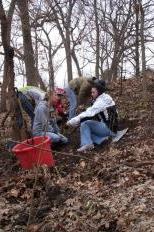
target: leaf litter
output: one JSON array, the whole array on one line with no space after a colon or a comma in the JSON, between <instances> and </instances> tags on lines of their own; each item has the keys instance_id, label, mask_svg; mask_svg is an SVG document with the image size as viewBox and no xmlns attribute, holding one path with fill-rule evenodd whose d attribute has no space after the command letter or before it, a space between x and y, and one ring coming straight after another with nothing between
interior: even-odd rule
<instances>
[{"instance_id":1,"label":"leaf litter","mask_svg":"<svg viewBox=\"0 0 154 232\"><path fill-rule=\"evenodd\" d=\"M118 105L122 128L129 127L127 134L117 143L106 143L88 154L84 154L80 157L74 156L66 156L62 154L54 152L56 163L56 168L49 168L43 167L38 170L38 175L35 189L33 188L36 176L34 170L25 171L21 169L16 160L12 155L4 151L3 137L0 142L1 146L0 159L0 231L27 231L31 232L44 231L53 231L72 232L76 231L107 232L143 232L150 232L154 230L152 198L154 190L153 181L154 174L153 163L154 144L153 129L154 121L151 113L153 106L154 92L148 91L148 101L145 103L142 97L142 86L139 80L131 79L133 80L126 80L123 84L124 91L122 95L119 95L119 82L113 84L114 91L112 93ZM65 148L65 152L76 155L76 149L79 142L75 133L71 138L72 145ZM154 86L154 81L152 77L148 77L148 86ZM29 214L32 202L33 203L31 220L28 226ZM8 135L8 126L5 132L6 138Z\"/></svg>"}]
</instances>

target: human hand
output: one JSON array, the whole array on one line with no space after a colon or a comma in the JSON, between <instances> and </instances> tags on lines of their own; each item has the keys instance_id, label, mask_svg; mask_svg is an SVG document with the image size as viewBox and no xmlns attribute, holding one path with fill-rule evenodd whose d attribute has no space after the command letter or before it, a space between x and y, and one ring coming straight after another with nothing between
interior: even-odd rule
<instances>
[{"instance_id":1,"label":"human hand","mask_svg":"<svg viewBox=\"0 0 154 232\"><path fill-rule=\"evenodd\" d=\"M66 125L68 126L77 127L78 126L80 121L79 121L77 117L75 117L73 118L68 121L67 121Z\"/></svg>"}]
</instances>

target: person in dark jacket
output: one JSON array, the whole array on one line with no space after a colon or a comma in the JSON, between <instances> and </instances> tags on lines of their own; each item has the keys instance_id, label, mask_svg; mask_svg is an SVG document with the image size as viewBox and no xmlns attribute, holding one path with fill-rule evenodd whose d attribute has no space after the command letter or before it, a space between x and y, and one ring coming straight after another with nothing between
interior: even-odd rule
<instances>
[{"instance_id":1,"label":"person in dark jacket","mask_svg":"<svg viewBox=\"0 0 154 232\"><path fill-rule=\"evenodd\" d=\"M79 77L73 79L68 83L68 87L66 88L65 89L66 94L69 102L69 119L73 118L76 114L76 110L78 106L86 104L91 94L91 87L93 83L96 78L95 77L91 78Z\"/></svg>"}]
</instances>

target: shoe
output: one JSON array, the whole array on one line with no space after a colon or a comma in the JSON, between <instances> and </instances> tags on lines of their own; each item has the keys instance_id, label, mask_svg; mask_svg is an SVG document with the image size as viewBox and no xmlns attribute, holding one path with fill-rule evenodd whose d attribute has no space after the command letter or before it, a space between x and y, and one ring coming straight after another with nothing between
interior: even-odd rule
<instances>
[{"instance_id":1,"label":"shoe","mask_svg":"<svg viewBox=\"0 0 154 232\"><path fill-rule=\"evenodd\" d=\"M128 129L127 127L126 129L125 129L121 131L117 131L116 135L114 135L116 136L112 138L112 142L118 142L126 133Z\"/></svg>"},{"instance_id":2,"label":"shoe","mask_svg":"<svg viewBox=\"0 0 154 232\"><path fill-rule=\"evenodd\" d=\"M77 148L77 152L86 152L86 151L94 149L94 145L92 144L88 144L90 145L85 145L81 147L78 149Z\"/></svg>"}]
</instances>

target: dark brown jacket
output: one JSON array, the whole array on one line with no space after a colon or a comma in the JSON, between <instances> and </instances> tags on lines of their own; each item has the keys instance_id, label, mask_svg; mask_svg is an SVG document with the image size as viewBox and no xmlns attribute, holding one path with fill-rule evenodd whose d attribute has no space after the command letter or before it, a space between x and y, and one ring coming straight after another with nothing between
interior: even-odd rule
<instances>
[{"instance_id":1,"label":"dark brown jacket","mask_svg":"<svg viewBox=\"0 0 154 232\"><path fill-rule=\"evenodd\" d=\"M93 83L91 78L87 78L89 79L83 77L79 77L74 79L69 82L69 86L75 93L78 97L78 105L85 104L89 98L91 94L91 90L92 84Z\"/></svg>"}]
</instances>

